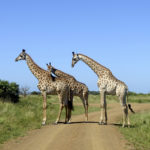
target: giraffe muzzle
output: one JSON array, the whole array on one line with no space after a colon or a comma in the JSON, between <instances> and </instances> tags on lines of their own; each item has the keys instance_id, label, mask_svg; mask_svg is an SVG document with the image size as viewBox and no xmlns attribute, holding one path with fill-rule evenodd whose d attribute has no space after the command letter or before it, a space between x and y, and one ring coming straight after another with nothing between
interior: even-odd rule
<instances>
[{"instance_id":1,"label":"giraffe muzzle","mask_svg":"<svg viewBox=\"0 0 150 150\"><path fill-rule=\"evenodd\" d=\"M16 62L19 60L16 58L15 61Z\"/></svg>"}]
</instances>

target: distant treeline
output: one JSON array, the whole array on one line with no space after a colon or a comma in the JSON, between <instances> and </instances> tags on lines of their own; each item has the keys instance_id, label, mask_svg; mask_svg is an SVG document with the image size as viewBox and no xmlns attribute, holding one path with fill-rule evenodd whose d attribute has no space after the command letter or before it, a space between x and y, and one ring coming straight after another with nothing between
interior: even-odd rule
<instances>
[{"instance_id":1,"label":"distant treeline","mask_svg":"<svg viewBox=\"0 0 150 150\"><path fill-rule=\"evenodd\" d=\"M15 83L14 82L10 83L7 81L0 80L0 100L4 102L6 101L10 101L15 103L19 101L19 85Z\"/></svg>"},{"instance_id":2,"label":"distant treeline","mask_svg":"<svg viewBox=\"0 0 150 150\"><path fill-rule=\"evenodd\" d=\"M133 96L142 95L150 95L150 93L144 94L146 93L138 93L129 91L128 94L129 95ZM95 95L99 95L99 91L89 91L89 94Z\"/></svg>"},{"instance_id":3,"label":"distant treeline","mask_svg":"<svg viewBox=\"0 0 150 150\"><path fill-rule=\"evenodd\" d=\"M0 100L4 102L6 101L10 101L15 103L19 101L19 93L21 94L21 91L19 92L19 85L14 82L10 83L8 81L0 80ZM128 93L129 97L131 94L131 96L142 95L150 95L150 93L146 94L142 93L137 93L129 91ZM38 91L33 91L27 94L34 95L38 95L41 93ZM99 95L99 91L89 91L89 94L94 95Z\"/></svg>"},{"instance_id":4,"label":"distant treeline","mask_svg":"<svg viewBox=\"0 0 150 150\"><path fill-rule=\"evenodd\" d=\"M89 91L89 94L95 95L99 95L99 91Z\"/></svg>"},{"instance_id":5,"label":"distant treeline","mask_svg":"<svg viewBox=\"0 0 150 150\"><path fill-rule=\"evenodd\" d=\"M140 95L150 95L150 93L145 94L143 93L138 93L129 91L128 94L129 95L133 96ZM94 95L99 95L100 92L98 91L89 91L89 94ZM34 91L29 94L33 95L39 95L41 93L38 91Z\"/></svg>"}]
</instances>

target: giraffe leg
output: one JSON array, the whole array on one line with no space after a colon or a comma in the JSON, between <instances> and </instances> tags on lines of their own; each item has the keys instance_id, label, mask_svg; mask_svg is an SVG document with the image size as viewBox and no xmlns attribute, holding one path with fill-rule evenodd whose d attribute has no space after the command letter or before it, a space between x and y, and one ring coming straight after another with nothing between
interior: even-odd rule
<instances>
[{"instance_id":1,"label":"giraffe leg","mask_svg":"<svg viewBox=\"0 0 150 150\"><path fill-rule=\"evenodd\" d=\"M85 111L86 117L85 115L85 120L88 121L88 104L85 105L86 113Z\"/></svg>"},{"instance_id":2,"label":"giraffe leg","mask_svg":"<svg viewBox=\"0 0 150 150\"><path fill-rule=\"evenodd\" d=\"M129 120L128 116L129 118L128 113L128 107L126 103L126 95L124 94L120 96L120 102L122 106L123 112L123 122L122 127L125 127L127 120L128 117L128 126L130 124Z\"/></svg>"},{"instance_id":3,"label":"giraffe leg","mask_svg":"<svg viewBox=\"0 0 150 150\"><path fill-rule=\"evenodd\" d=\"M61 116L62 111L64 107L62 96L60 94L58 95L60 104L59 109L58 116L55 122L55 124L58 124L59 121Z\"/></svg>"},{"instance_id":4,"label":"giraffe leg","mask_svg":"<svg viewBox=\"0 0 150 150\"><path fill-rule=\"evenodd\" d=\"M107 109L106 100L106 96L105 91L101 91L100 96L101 94L101 114L99 124L107 124ZM105 121L104 118L104 114L105 116Z\"/></svg>"},{"instance_id":5,"label":"giraffe leg","mask_svg":"<svg viewBox=\"0 0 150 150\"><path fill-rule=\"evenodd\" d=\"M55 124L58 124L59 121L61 116L62 111L64 107L64 104L61 103L59 109L58 117L57 118L55 122Z\"/></svg>"},{"instance_id":6,"label":"giraffe leg","mask_svg":"<svg viewBox=\"0 0 150 150\"><path fill-rule=\"evenodd\" d=\"M128 110L127 105L121 107L123 107L123 122L122 127L125 127L128 115Z\"/></svg>"},{"instance_id":7,"label":"giraffe leg","mask_svg":"<svg viewBox=\"0 0 150 150\"><path fill-rule=\"evenodd\" d=\"M72 110L68 105L68 123L71 123ZM70 92L70 99L72 107L71 105L72 108L73 106L73 92Z\"/></svg>"},{"instance_id":8,"label":"giraffe leg","mask_svg":"<svg viewBox=\"0 0 150 150\"><path fill-rule=\"evenodd\" d=\"M44 92L46 91L42 92L43 100L43 118L42 125L45 125L46 121L46 102L47 104L46 92Z\"/></svg>"},{"instance_id":9,"label":"giraffe leg","mask_svg":"<svg viewBox=\"0 0 150 150\"><path fill-rule=\"evenodd\" d=\"M84 106L85 104L85 121L88 121L88 93L84 93L83 95L84 99L84 104L85 102Z\"/></svg>"},{"instance_id":10,"label":"giraffe leg","mask_svg":"<svg viewBox=\"0 0 150 150\"><path fill-rule=\"evenodd\" d=\"M128 127L130 127L130 121L128 111L128 106L127 109L127 115Z\"/></svg>"},{"instance_id":11,"label":"giraffe leg","mask_svg":"<svg viewBox=\"0 0 150 150\"><path fill-rule=\"evenodd\" d=\"M85 99L81 96L80 97L82 101L85 112L85 121L88 121L87 111L87 107Z\"/></svg>"},{"instance_id":12,"label":"giraffe leg","mask_svg":"<svg viewBox=\"0 0 150 150\"><path fill-rule=\"evenodd\" d=\"M71 109L68 108L68 114L67 115L68 119L68 123L71 123L71 113L72 113Z\"/></svg>"},{"instance_id":13,"label":"giraffe leg","mask_svg":"<svg viewBox=\"0 0 150 150\"><path fill-rule=\"evenodd\" d=\"M66 110L65 117L65 123L69 122L68 121L68 106L65 106L65 112Z\"/></svg>"}]
</instances>

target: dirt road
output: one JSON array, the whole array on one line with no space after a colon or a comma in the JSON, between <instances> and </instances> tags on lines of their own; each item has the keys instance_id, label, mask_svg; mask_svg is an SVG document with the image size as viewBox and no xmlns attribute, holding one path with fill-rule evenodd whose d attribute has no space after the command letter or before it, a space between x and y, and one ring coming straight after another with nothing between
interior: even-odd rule
<instances>
[{"instance_id":1,"label":"dirt road","mask_svg":"<svg viewBox=\"0 0 150 150\"><path fill-rule=\"evenodd\" d=\"M83 115L77 116L73 116L73 120L72 118L73 123L68 125L63 124L55 125L49 125L45 126L40 129L32 131L26 136L22 138L18 138L17 140L8 142L3 146L2 150L127 150L132 148L127 146L127 142L119 132L118 128L115 124L120 117L122 117L122 113L121 108L119 104L109 104L110 109L108 111L108 125L98 125L98 121L99 119L100 113L90 113L89 116L89 122L87 123L82 122L84 118ZM150 109L150 104L133 104L133 107L135 111Z\"/></svg>"}]
</instances>

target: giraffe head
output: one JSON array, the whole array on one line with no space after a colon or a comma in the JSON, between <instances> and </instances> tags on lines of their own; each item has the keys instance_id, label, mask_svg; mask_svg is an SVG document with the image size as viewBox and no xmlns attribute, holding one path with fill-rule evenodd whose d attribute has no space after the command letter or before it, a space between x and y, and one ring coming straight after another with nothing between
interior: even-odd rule
<instances>
[{"instance_id":1,"label":"giraffe head","mask_svg":"<svg viewBox=\"0 0 150 150\"><path fill-rule=\"evenodd\" d=\"M50 62L48 65L47 63L47 70L51 73L53 68Z\"/></svg>"},{"instance_id":2,"label":"giraffe head","mask_svg":"<svg viewBox=\"0 0 150 150\"><path fill-rule=\"evenodd\" d=\"M74 66L80 59L77 53L76 55L74 52L71 53L73 54L72 61L72 67L74 67Z\"/></svg>"},{"instance_id":3,"label":"giraffe head","mask_svg":"<svg viewBox=\"0 0 150 150\"><path fill-rule=\"evenodd\" d=\"M26 60L26 53L24 49L23 49L21 53L19 55L15 60L16 61L22 60Z\"/></svg>"}]
</instances>

